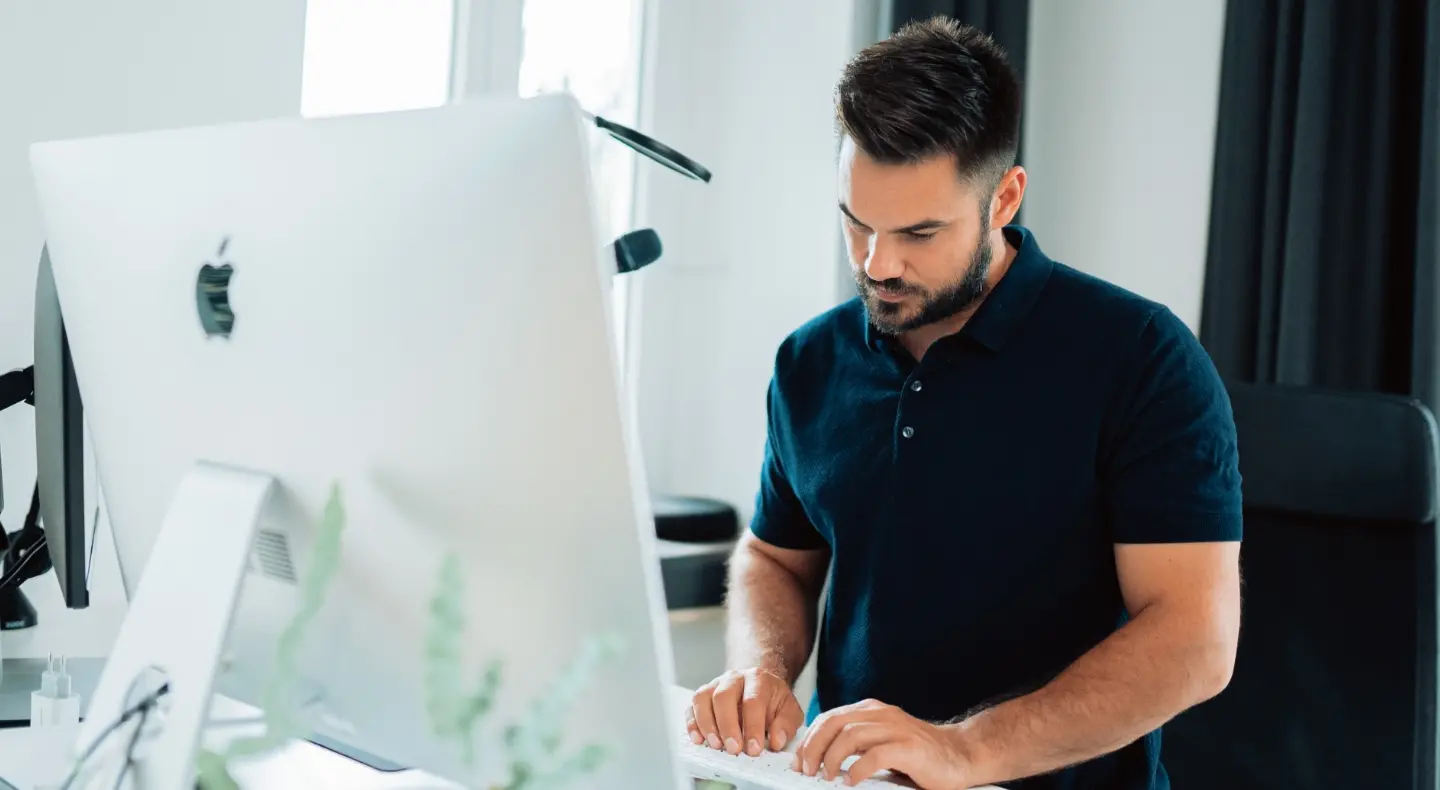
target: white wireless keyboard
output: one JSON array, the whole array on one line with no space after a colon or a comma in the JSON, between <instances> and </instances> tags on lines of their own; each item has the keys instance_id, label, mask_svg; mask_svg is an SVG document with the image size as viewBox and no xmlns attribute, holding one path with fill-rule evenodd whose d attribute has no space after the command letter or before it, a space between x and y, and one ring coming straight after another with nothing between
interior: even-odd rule
<instances>
[{"instance_id":1,"label":"white wireless keyboard","mask_svg":"<svg viewBox=\"0 0 1440 790\"><path fill-rule=\"evenodd\" d=\"M770 790L814 790L818 787L844 786L843 774L833 782L828 781L821 775L810 777L791 769L794 753L790 751L780 752L767 751L757 758L744 754L736 755L692 743L687 734L679 738L680 754L687 773L696 778L716 780L745 787L766 788ZM914 786L887 772L863 782L855 787L889 790Z\"/></svg>"}]
</instances>

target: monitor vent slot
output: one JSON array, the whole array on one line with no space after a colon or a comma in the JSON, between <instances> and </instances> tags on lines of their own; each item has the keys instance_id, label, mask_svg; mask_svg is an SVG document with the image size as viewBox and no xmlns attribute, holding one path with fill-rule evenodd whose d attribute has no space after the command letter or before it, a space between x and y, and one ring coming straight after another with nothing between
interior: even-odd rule
<instances>
[{"instance_id":1,"label":"monitor vent slot","mask_svg":"<svg viewBox=\"0 0 1440 790\"><path fill-rule=\"evenodd\" d=\"M267 578L293 585L298 581L288 539L284 533L261 528L257 533L254 548L251 555L251 568Z\"/></svg>"}]
</instances>

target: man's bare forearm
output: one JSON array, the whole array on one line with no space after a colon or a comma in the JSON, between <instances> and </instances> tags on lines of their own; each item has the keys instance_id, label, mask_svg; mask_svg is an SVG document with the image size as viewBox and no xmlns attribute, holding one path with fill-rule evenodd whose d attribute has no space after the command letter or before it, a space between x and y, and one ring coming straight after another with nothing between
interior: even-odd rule
<instances>
[{"instance_id":1,"label":"man's bare forearm","mask_svg":"<svg viewBox=\"0 0 1440 790\"><path fill-rule=\"evenodd\" d=\"M979 713L953 726L962 749L983 772L985 782L1000 782L1048 773L1116 751L1158 728L1175 715L1217 694L1227 684L1234 649L1222 637L1210 642L1194 640L1192 626L1158 611L1144 611L1041 689Z\"/></svg>"},{"instance_id":2,"label":"man's bare forearm","mask_svg":"<svg viewBox=\"0 0 1440 790\"><path fill-rule=\"evenodd\" d=\"M809 657L815 632L819 591L777 561L742 543L731 560L727 601L727 660L730 669L757 667L774 672L792 686Z\"/></svg>"}]
</instances>

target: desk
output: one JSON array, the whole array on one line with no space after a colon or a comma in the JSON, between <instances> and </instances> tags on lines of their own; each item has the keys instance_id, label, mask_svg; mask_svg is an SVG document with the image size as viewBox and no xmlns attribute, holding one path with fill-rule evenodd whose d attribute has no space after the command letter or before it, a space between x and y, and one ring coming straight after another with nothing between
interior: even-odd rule
<instances>
[{"instance_id":1,"label":"desk","mask_svg":"<svg viewBox=\"0 0 1440 790\"><path fill-rule=\"evenodd\" d=\"M272 790L466 790L462 786L419 771L388 773L380 772L307 742L295 742L261 758L232 765L232 774L242 788ZM38 783L59 783L68 765L68 745L38 730L17 728L0 730L0 777L17 785L20 790L32 790ZM213 714L217 718L247 718L259 713L255 708L217 697ZM216 749L229 739L258 732L258 726L228 728L207 735L207 745ZM678 718L691 691L677 687L670 693Z\"/></svg>"},{"instance_id":2,"label":"desk","mask_svg":"<svg viewBox=\"0 0 1440 790\"><path fill-rule=\"evenodd\" d=\"M391 773L380 772L307 742L296 742L260 758L232 765L232 774L241 787L269 790L465 790L462 786L419 771ZM0 776L18 786L20 790L30 790L40 783L59 783L68 767L68 746L39 730L17 728L0 730ZM259 713L255 708L218 697L212 714L217 718L247 718ZM259 726L233 726L207 734L207 747L218 748L230 739L259 733Z\"/></svg>"}]
</instances>

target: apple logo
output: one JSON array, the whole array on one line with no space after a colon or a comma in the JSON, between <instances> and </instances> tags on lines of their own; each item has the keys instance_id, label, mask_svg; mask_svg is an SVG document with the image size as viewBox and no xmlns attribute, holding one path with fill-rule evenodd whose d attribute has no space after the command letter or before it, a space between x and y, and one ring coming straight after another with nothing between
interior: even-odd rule
<instances>
[{"instance_id":1,"label":"apple logo","mask_svg":"<svg viewBox=\"0 0 1440 790\"><path fill-rule=\"evenodd\" d=\"M234 273L234 266L224 260L230 240L227 236L220 244L216 258L218 264L206 263L201 267L197 278L196 289L197 309L201 323L207 337L230 337L235 321L235 316L229 301L229 286Z\"/></svg>"}]
</instances>

